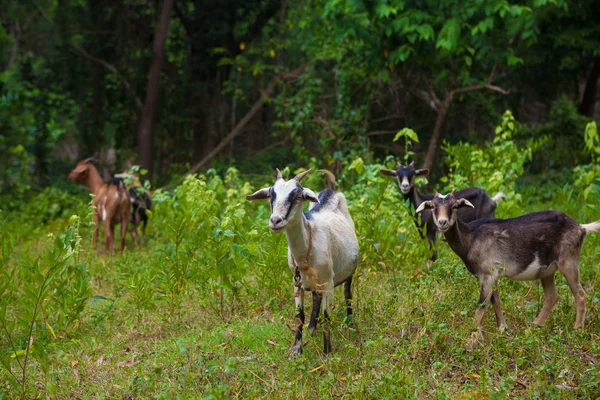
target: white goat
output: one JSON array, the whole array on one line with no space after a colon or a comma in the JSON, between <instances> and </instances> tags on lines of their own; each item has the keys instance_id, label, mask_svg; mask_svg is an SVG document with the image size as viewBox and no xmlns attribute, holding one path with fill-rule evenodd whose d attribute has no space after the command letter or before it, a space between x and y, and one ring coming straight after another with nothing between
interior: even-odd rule
<instances>
[{"instance_id":1,"label":"white goat","mask_svg":"<svg viewBox=\"0 0 600 400\"><path fill-rule=\"evenodd\" d=\"M304 313L304 290L313 291L313 307L308 329L313 334L316 328L320 307L324 314L324 353L332 351L328 323L330 317L334 286L345 283L345 293L346 309L348 318L352 316L351 295L352 277L358 263L358 244L353 221L349 213L344 195L335 191L335 177L331 172L322 170L327 179L329 187L316 195L312 190L301 187L300 181L310 170L298 174L294 179L287 181L283 179L281 172L277 168L277 177L273 186L259 190L245 199L249 200L270 199L272 213L269 220L270 229L276 233L285 230L288 243L288 264L294 276L294 295L297 312L296 321L295 340L292 350L292 356L302 353L302 331L305 318ZM307 212L303 212L302 205L305 200L315 203Z\"/></svg>"}]
</instances>

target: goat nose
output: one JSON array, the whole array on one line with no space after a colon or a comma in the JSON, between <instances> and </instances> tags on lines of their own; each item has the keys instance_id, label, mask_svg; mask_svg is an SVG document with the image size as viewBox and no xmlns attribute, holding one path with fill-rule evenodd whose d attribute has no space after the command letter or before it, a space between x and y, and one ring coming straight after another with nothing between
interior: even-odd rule
<instances>
[{"instance_id":1,"label":"goat nose","mask_svg":"<svg viewBox=\"0 0 600 400\"><path fill-rule=\"evenodd\" d=\"M438 224L442 227L446 227L447 223L448 225L448 220L444 218L440 219L438 219Z\"/></svg>"},{"instance_id":2,"label":"goat nose","mask_svg":"<svg viewBox=\"0 0 600 400\"><path fill-rule=\"evenodd\" d=\"M270 221L273 225L277 225L279 224L284 220L281 217L277 216L272 216L270 217Z\"/></svg>"}]
</instances>

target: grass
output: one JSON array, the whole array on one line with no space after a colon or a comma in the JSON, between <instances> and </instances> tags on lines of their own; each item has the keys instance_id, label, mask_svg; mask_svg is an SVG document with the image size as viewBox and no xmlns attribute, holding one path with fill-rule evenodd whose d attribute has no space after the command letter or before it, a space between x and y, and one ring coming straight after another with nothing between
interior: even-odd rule
<instances>
[{"instance_id":1,"label":"grass","mask_svg":"<svg viewBox=\"0 0 600 400\"><path fill-rule=\"evenodd\" d=\"M326 357L322 352L322 329L312 338L305 329L305 354L295 359L288 358L293 337L291 330L294 311L291 278L284 265L284 253L271 269L281 272L278 291L264 292L256 280L250 279L244 284L256 286L239 300L234 313L223 313L201 287L189 286L174 314L152 293L147 301L135 302L140 288L131 284L136 269L142 268L161 250L151 235L148 246L113 257L90 253L87 262L95 298L88 302L76 329L65 336L50 339L47 344L51 364L48 375L33 361L27 397L37 398L126 399L149 398L435 398L596 398L600 396L600 339L598 251L586 242L581 265L582 281L588 294L588 310L585 330L576 332L572 327L575 317L572 297L563 278L556 280L561 299L544 328L531 325L543 303L540 283L501 281L500 291L509 329L501 333L495 329L493 311L486 313L485 342L470 353L464 348L474 326L473 316L478 294L478 284L444 242L440 243L441 257L430 269L424 268L424 261L411 265L397 265L390 259L386 270L376 270L364 264L354 284L355 316L351 327L344 325L342 289L336 290L332 332L333 353ZM10 397L15 387L4 370L0 378L1 397ZM38 247L27 243L23 248L32 249ZM310 294L306 304L310 310Z\"/></svg>"},{"instance_id":2,"label":"grass","mask_svg":"<svg viewBox=\"0 0 600 400\"><path fill-rule=\"evenodd\" d=\"M560 300L543 328L532 324L544 301L540 283L501 280L498 286L509 330L498 332L492 309L486 312L484 342L470 352L465 348L474 328L474 315L479 293L478 283L444 241L438 241L439 258L430 269L425 266L425 246L388 181L380 177L378 166L369 166L357 185L345 190L359 235L361 262L353 283L355 316L349 326L344 323L343 288L336 289L332 321L333 354L323 355L322 329L318 328L314 337L304 330L305 349L301 356L290 359L294 310L292 276L286 264L286 236L273 234L267 229L268 206L237 202L253 188L231 176L223 181L217 176L203 181L190 177L170 195L157 193L146 245L115 256L97 254L90 246L91 228L81 225L81 248L67 272L83 268L84 275L58 275L42 305L31 340L27 322L28 292L32 260L53 250L47 234L68 232L73 223L62 219L37 227L35 214L20 220L0 227L15 232L28 223L35 226L17 245L0 276L0 317L5 313L17 351L22 352L33 343L24 393L5 367L0 370L0 398L114 399L229 398L434 398L439 399L570 398L600 398L600 267L600 235L588 234L580 263L581 279L588 296L585 330L574 330L575 313L573 298L563 277L556 276ZM575 217L578 222L592 222L596 209L576 206L583 201L558 193L550 205ZM0 356L18 373L18 361L4 331L0 337ZM81 284L86 307L71 321L68 316L80 293L70 290ZM18 271L4 295L1 290L10 270ZM523 212L548 208L548 204L529 204ZM306 315L310 315L311 295L306 294ZM88 213L83 201L78 215Z\"/></svg>"}]
</instances>

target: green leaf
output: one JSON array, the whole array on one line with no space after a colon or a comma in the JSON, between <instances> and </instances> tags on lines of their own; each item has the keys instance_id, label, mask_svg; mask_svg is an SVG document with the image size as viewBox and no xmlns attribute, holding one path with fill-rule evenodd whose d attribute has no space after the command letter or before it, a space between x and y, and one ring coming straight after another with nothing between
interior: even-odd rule
<instances>
[{"instance_id":1,"label":"green leaf","mask_svg":"<svg viewBox=\"0 0 600 400\"><path fill-rule=\"evenodd\" d=\"M406 137L412 141L417 143L419 142L417 133L413 130L409 128L404 128L398 132L395 136L393 140L394 142L398 140L402 137Z\"/></svg>"},{"instance_id":2,"label":"green leaf","mask_svg":"<svg viewBox=\"0 0 600 400\"><path fill-rule=\"evenodd\" d=\"M450 51L455 50L457 47L460 34L460 21L455 18L450 18L444 25L441 30L436 43L436 48L441 48Z\"/></svg>"}]
</instances>

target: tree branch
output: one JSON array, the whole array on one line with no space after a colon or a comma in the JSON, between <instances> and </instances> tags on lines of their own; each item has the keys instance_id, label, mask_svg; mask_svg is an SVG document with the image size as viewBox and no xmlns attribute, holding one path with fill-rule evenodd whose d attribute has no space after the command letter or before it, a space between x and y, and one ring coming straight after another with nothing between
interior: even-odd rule
<instances>
[{"instance_id":1,"label":"tree branch","mask_svg":"<svg viewBox=\"0 0 600 400\"><path fill-rule=\"evenodd\" d=\"M212 159L235 138L261 109L267 98L271 95L274 90L276 85L281 79L288 80L297 78L304 70L307 66L303 66L294 70L290 73L283 73L275 76L261 92L259 99L255 102L251 108L226 137L207 155L190 169L185 175L192 174L196 172Z\"/></svg>"},{"instance_id":2,"label":"tree branch","mask_svg":"<svg viewBox=\"0 0 600 400\"><path fill-rule=\"evenodd\" d=\"M389 134L396 133L399 131L397 130L376 130L378 131L373 131L366 134L366 136L372 136Z\"/></svg>"},{"instance_id":3,"label":"tree branch","mask_svg":"<svg viewBox=\"0 0 600 400\"><path fill-rule=\"evenodd\" d=\"M122 84L132 97L133 97L135 104L137 112L142 112L143 108L143 104L139 96L135 92L131 84L113 65L109 63L104 60L97 58L91 55L86 51L82 48L78 46L72 45L71 51L75 54L90 60L103 66L112 73L119 78Z\"/></svg>"},{"instance_id":4,"label":"tree branch","mask_svg":"<svg viewBox=\"0 0 600 400\"><path fill-rule=\"evenodd\" d=\"M510 94L510 90L507 90L495 85L491 85L496 73L497 65L495 63L485 84L474 85L462 88L452 90L450 93L451 97L456 94L486 89L500 93L506 95Z\"/></svg>"}]
</instances>

